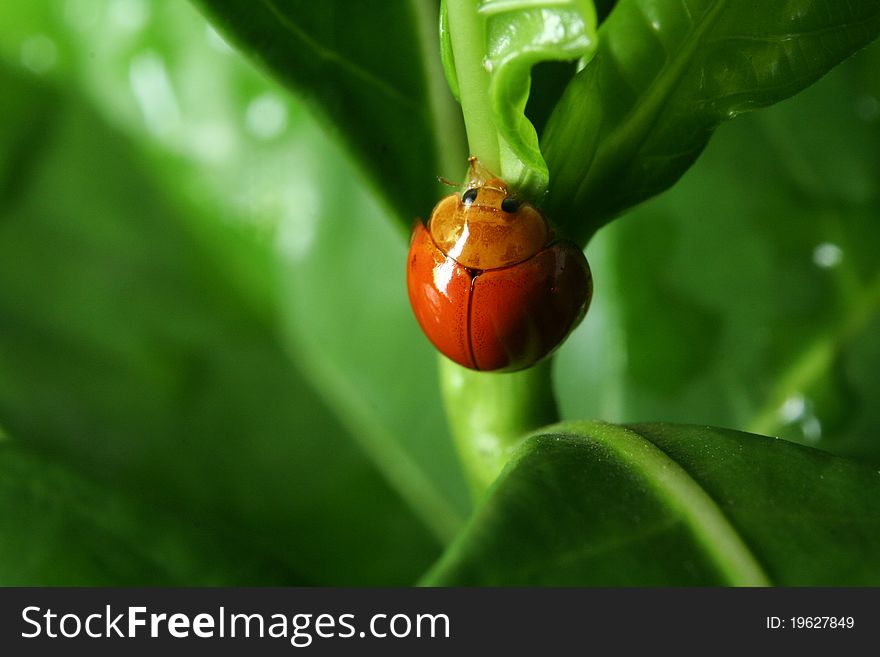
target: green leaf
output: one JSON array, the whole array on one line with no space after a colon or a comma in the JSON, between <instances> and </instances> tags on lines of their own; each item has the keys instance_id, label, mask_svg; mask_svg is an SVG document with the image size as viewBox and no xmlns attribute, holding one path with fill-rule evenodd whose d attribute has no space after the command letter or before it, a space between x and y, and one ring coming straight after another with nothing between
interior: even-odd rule
<instances>
[{"instance_id":1,"label":"green leaf","mask_svg":"<svg viewBox=\"0 0 880 657\"><path fill-rule=\"evenodd\" d=\"M364 187L348 157L322 133L296 100L288 97L232 50L224 46L193 7L171 1L159 5L149 27L135 39L114 31L111 14L78 32L67 47L81 68L73 78L87 91L97 107L152 149L152 171L160 176L162 189L193 202L186 213L209 220L197 238L212 241L227 236L218 246L223 260L248 250L255 236L259 241L257 267L241 268L229 277L238 285L248 281L246 296L264 298L266 319L279 345L309 383L303 406L289 409L293 415L306 411L310 399L340 418L325 430L332 434L346 429L365 451L379 471L438 538L447 541L454 535L470 508L462 472L449 441L436 384L435 351L418 328L408 304L401 268L406 248L374 194ZM129 61L139 62L145 50L164 68L180 114L172 132L157 131L145 118L156 105L133 94L129 79ZM271 134L258 129L253 110L268 103L282 120ZM245 235L210 225L214 220L246 227ZM22 35L33 33L41 23L19 19ZM71 38L67 29L47 32L57 44ZM321 432L315 432L310 449L323 454ZM96 43L107 49L97 62L90 56ZM329 497L341 500L351 492L347 486ZM407 368L389 368L406 353ZM327 453L336 449L333 440L324 440ZM324 513L320 521L330 527L334 521ZM133 112L121 115L117 108L131 106ZM316 477L327 468L314 468Z\"/></svg>"},{"instance_id":2,"label":"green leaf","mask_svg":"<svg viewBox=\"0 0 880 657\"><path fill-rule=\"evenodd\" d=\"M268 585L286 581L293 584L282 563L267 561L263 555L255 554L244 537L233 537L204 527L199 518L179 515L179 511L153 506L77 475L65 468L33 456L7 440L0 443L0 586L204 586L228 584L247 585Z\"/></svg>"},{"instance_id":3,"label":"green leaf","mask_svg":"<svg viewBox=\"0 0 880 657\"><path fill-rule=\"evenodd\" d=\"M581 422L554 426L527 440L492 489L466 529L424 580L424 584L448 586L499 585L877 585L880 580L880 473L845 460L782 441L723 429L666 425L636 425L629 427Z\"/></svg>"},{"instance_id":4,"label":"green leaf","mask_svg":"<svg viewBox=\"0 0 880 657\"><path fill-rule=\"evenodd\" d=\"M279 326L282 311L275 304L273 247L253 232L202 215L158 186L130 145L74 96L0 69L4 97L0 111L0 161L13 161L0 183L3 220L0 224L0 415L4 428L44 458L149 505L176 508L206 527L245 540L255 553L286 568L288 582L334 584L407 583L435 556L440 544L392 489L292 363Z\"/></svg>"},{"instance_id":5,"label":"green leaf","mask_svg":"<svg viewBox=\"0 0 880 657\"><path fill-rule=\"evenodd\" d=\"M444 84L437 46L437 2L422 0L408 0L403 2L327 0L317 3L310 0L198 0L210 16L246 52L302 97L318 115L331 121L327 129L343 141L356 158L363 173L391 210L399 227L408 232L412 219L429 211L439 197L438 174L457 177L465 162L460 115Z\"/></svg>"},{"instance_id":6,"label":"green leaf","mask_svg":"<svg viewBox=\"0 0 880 657\"><path fill-rule=\"evenodd\" d=\"M307 155L309 165L292 185L296 196L303 199L303 211L283 218L277 234L279 299L285 344L322 396L357 437L383 473L444 541L452 540L470 509L466 484L452 446L440 401L435 350L421 331L409 305L405 284L406 245L381 217L381 209L374 198L352 180L350 163L335 149L328 148L322 135L305 121L297 128L297 148Z\"/></svg>"},{"instance_id":7,"label":"green leaf","mask_svg":"<svg viewBox=\"0 0 880 657\"><path fill-rule=\"evenodd\" d=\"M670 187L693 163L718 125L734 116L785 99L813 83L835 65L870 42L880 31L880 5L874 0L805 0L759 3L748 0L689 0L680 3L663 0L621 0L601 27L596 55L571 83L547 125L541 144L550 170L549 215L584 242L601 226L624 210Z\"/></svg>"},{"instance_id":8,"label":"green leaf","mask_svg":"<svg viewBox=\"0 0 880 657\"><path fill-rule=\"evenodd\" d=\"M441 50L444 67L453 94L461 100L461 89L454 51L458 49L460 62L468 81L466 92L473 96L488 96L488 105L463 103L472 149L491 170L495 167L488 154L477 147L487 136L474 134L478 131L497 132L497 146L493 155L498 157L500 167L495 170L511 185L527 197L535 198L547 189L548 169L540 150L536 130L525 113L530 91L532 67L541 62L587 60L595 46L596 14L592 0L444 0L441 9ZM458 35L449 27L449 3L463 16L455 28L463 34ZM491 111L491 117L477 116L487 110Z\"/></svg>"},{"instance_id":9,"label":"green leaf","mask_svg":"<svg viewBox=\"0 0 880 657\"><path fill-rule=\"evenodd\" d=\"M587 251L598 287L586 322L559 351L555 376L564 418L597 417L616 422L656 420L734 427L785 438L880 465L880 445L875 428L880 420L880 329L880 263L876 257L880 237L880 103L880 43L874 43L794 99L721 127L702 158L674 188L601 231Z\"/></svg>"}]
</instances>

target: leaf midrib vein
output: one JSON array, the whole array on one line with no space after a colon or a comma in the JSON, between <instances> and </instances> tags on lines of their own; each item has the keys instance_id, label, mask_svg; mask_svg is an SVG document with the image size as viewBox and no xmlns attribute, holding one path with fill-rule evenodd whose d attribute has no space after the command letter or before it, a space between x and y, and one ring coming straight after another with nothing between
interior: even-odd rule
<instances>
[{"instance_id":1,"label":"leaf midrib vein","mask_svg":"<svg viewBox=\"0 0 880 657\"><path fill-rule=\"evenodd\" d=\"M314 39L304 30L287 16L272 0L260 0L267 10L277 19L280 24L298 40L315 53L320 58L333 63L357 78L374 87L384 95L398 103L416 111L421 112L423 108L414 100L376 75L352 62L337 51L328 48Z\"/></svg>"},{"instance_id":2,"label":"leaf midrib vein","mask_svg":"<svg viewBox=\"0 0 880 657\"><path fill-rule=\"evenodd\" d=\"M766 586L771 584L770 579L733 524L715 500L685 469L658 446L631 428L593 421L569 423L561 426L565 433L589 436L626 461L637 471L682 514L682 519L690 526L694 536L706 549L707 553L733 585L748 586Z\"/></svg>"},{"instance_id":3,"label":"leaf midrib vein","mask_svg":"<svg viewBox=\"0 0 880 657\"><path fill-rule=\"evenodd\" d=\"M591 166L591 170L597 170L600 179L614 167L609 167L608 162L620 159L623 163L631 161L650 134L651 129L659 117L666 102L690 64L704 33L712 27L727 5L727 0L717 0L714 4L704 15L700 24L690 31L682 46L665 64L627 116L615 127L604 141ZM578 190L578 196L582 196L596 176L588 175L583 178Z\"/></svg>"}]
</instances>

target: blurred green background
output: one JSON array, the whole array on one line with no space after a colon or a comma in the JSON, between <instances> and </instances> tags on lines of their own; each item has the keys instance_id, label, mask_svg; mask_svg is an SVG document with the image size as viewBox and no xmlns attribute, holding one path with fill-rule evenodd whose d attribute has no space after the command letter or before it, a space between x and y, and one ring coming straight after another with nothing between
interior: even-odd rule
<instances>
[{"instance_id":1,"label":"blurred green background","mask_svg":"<svg viewBox=\"0 0 880 657\"><path fill-rule=\"evenodd\" d=\"M0 584L124 584L145 583L405 584L414 581L436 558L471 511L467 488L451 447L437 389L435 354L410 315L402 278L406 241L341 150L296 99L231 49L190 4L165 0L34 0L0 7L0 488ZM875 44L790 101L722 127L699 162L674 189L608 226L587 247L597 290L588 318L556 356L555 382L565 418L702 423L780 436L880 465L878 389L880 385L880 47Z\"/></svg>"}]
</instances>

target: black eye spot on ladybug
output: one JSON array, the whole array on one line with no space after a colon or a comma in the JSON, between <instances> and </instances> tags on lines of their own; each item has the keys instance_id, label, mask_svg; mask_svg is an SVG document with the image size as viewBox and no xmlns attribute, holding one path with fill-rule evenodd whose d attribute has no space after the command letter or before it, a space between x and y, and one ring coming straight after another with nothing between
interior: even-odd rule
<instances>
[{"instance_id":1,"label":"black eye spot on ladybug","mask_svg":"<svg viewBox=\"0 0 880 657\"><path fill-rule=\"evenodd\" d=\"M502 211L509 213L516 213L520 206L520 201L516 199L511 197L507 197L502 201L501 206Z\"/></svg>"},{"instance_id":2,"label":"black eye spot on ladybug","mask_svg":"<svg viewBox=\"0 0 880 657\"><path fill-rule=\"evenodd\" d=\"M476 200L478 193L478 188L472 188L465 191L462 196L462 201L466 206L470 206Z\"/></svg>"}]
</instances>

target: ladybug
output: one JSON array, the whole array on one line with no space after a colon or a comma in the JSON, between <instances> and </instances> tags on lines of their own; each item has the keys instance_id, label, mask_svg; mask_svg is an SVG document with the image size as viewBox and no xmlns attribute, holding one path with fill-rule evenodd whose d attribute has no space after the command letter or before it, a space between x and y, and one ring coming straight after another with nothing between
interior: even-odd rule
<instances>
[{"instance_id":1,"label":"ladybug","mask_svg":"<svg viewBox=\"0 0 880 657\"><path fill-rule=\"evenodd\" d=\"M407 267L407 287L412 309L423 331L440 352L462 366L481 371L515 371L529 367L553 352L584 317L592 296L592 274L582 251L570 242L556 238L544 215L533 205L511 195L506 183L483 168L473 156L464 193L447 196L437 204L427 225L417 220L412 234Z\"/></svg>"}]
</instances>

